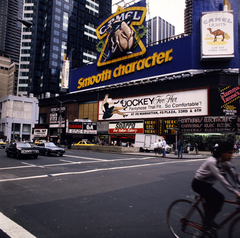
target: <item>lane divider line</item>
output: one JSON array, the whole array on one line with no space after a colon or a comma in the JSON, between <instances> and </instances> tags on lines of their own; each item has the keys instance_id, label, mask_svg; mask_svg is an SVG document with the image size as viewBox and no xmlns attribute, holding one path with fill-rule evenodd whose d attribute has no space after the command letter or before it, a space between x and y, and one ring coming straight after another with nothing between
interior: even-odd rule
<instances>
[{"instance_id":1,"label":"lane divider line","mask_svg":"<svg viewBox=\"0 0 240 238\"><path fill-rule=\"evenodd\" d=\"M180 161L174 161L162 162L150 164L144 164L138 165L124 166L118 167L104 168L91 170L74 172L57 173L53 174L41 175L25 177L16 178L4 179L0 180L0 182L16 181L33 179L42 178L53 177L70 175L74 175L91 173L95 172L106 171L116 170L133 168L146 167L160 165L175 163L186 163L190 161L188 160L184 160ZM195 161L206 160L204 159L200 159L198 160L193 160L190 162L197 162Z\"/></svg>"}]
</instances>

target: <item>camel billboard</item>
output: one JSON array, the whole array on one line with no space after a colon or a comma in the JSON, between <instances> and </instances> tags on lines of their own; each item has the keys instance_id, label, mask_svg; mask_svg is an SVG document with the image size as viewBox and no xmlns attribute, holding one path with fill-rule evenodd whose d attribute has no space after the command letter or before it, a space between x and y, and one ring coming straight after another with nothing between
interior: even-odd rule
<instances>
[{"instance_id":1,"label":"camel billboard","mask_svg":"<svg viewBox=\"0 0 240 238\"><path fill-rule=\"evenodd\" d=\"M233 15L233 11L219 11L215 12L203 12L201 18L201 60L220 59L230 59L234 57L234 36L233 21L234 23Z\"/></svg>"}]
</instances>

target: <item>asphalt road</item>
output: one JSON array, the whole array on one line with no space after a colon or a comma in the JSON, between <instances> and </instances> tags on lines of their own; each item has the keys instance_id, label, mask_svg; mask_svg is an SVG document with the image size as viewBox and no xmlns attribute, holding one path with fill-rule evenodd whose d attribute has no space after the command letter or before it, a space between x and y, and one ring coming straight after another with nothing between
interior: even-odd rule
<instances>
[{"instance_id":1,"label":"asphalt road","mask_svg":"<svg viewBox=\"0 0 240 238\"><path fill-rule=\"evenodd\" d=\"M194 199L190 184L196 170L205 159L172 159L143 155L133 155L98 153L89 151L80 151L68 150L63 157L53 156L41 156L37 159L18 160L14 158L7 158L4 149L0 149L0 216L0 227L4 232L0 233L0 238L6 237L17 238L28 238L32 237L45 238L147 238L165 238L172 237L167 227L166 218L167 208L173 200L180 198ZM227 199L234 197L218 184L217 186L225 195ZM5 232L9 229L13 230L12 226L17 230L15 235L6 236ZM240 170L240 162L239 157L234 157L235 166ZM220 237L227 237L224 229ZM227 206L222 215L230 210ZM11 220L6 226L5 220Z\"/></svg>"}]
</instances>

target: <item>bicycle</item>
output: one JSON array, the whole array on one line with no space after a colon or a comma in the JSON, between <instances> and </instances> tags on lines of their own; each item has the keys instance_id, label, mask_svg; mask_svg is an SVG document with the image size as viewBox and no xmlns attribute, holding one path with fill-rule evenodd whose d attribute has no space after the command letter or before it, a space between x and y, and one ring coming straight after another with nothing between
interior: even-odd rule
<instances>
[{"instance_id":1,"label":"bicycle","mask_svg":"<svg viewBox=\"0 0 240 238\"><path fill-rule=\"evenodd\" d=\"M227 223L235 217L237 217L229 224L228 235L229 238L240 238L240 216L236 216L240 213L240 200L234 201L225 200L224 202L237 206L234 211L218 224L220 228L216 229L217 228L207 227L202 223L204 216L203 216L205 209L204 199L200 196L195 196L195 202L190 201L185 199L179 199L171 203L168 209L167 214L167 223L170 230L174 237L179 238L191 237L195 238L199 237L204 238L213 238L217 237L217 231L223 227ZM200 209L199 205L202 205L202 209Z\"/></svg>"}]
</instances>

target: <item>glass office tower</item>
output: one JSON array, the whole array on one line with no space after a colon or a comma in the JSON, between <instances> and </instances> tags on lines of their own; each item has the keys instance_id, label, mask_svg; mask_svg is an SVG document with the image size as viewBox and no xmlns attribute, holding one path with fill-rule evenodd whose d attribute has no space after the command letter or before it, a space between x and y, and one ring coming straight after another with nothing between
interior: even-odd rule
<instances>
[{"instance_id":1,"label":"glass office tower","mask_svg":"<svg viewBox=\"0 0 240 238\"><path fill-rule=\"evenodd\" d=\"M22 23L20 23L17 19L22 17L23 4L23 0L1 0L0 3L0 54L8 57L12 60L10 61L18 63L19 61L20 46L21 38L21 33Z\"/></svg>"},{"instance_id":2,"label":"glass office tower","mask_svg":"<svg viewBox=\"0 0 240 238\"><path fill-rule=\"evenodd\" d=\"M77 68L89 63L96 61L96 49L97 37L95 31L98 25L98 19L102 18L105 15L111 13L111 0L35 0L34 5L34 10L32 32L32 38L29 75L29 82L28 93L32 93L37 97L42 98L61 93L61 74L64 55L72 59L72 63L71 68Z\"/></svg>"}]
</instances>

